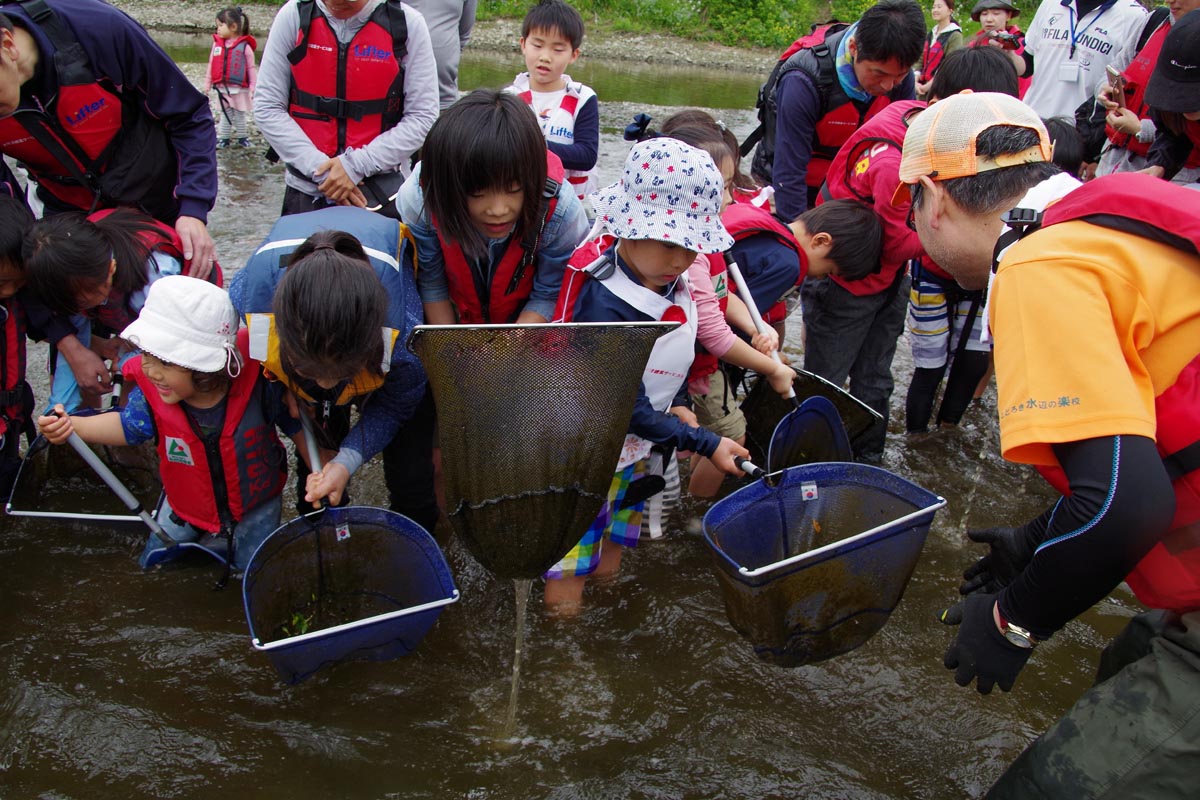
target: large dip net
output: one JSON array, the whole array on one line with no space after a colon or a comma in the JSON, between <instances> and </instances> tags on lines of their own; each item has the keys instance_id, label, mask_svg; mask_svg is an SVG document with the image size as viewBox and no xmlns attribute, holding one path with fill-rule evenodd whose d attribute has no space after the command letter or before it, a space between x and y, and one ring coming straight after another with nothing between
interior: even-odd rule
<instances>
[{"instance_id":1,"label":"large dip net","mask_svg":"<svg viewBox=\"0 0 1200 800\"><path fill-rule=\"evenodd\" d=\"M757 379L740 405L747 422L746 447L751 451L751 460L758 465L766 464L772 438L777 426L795 407L793 401L782 397L772 389L766 380ZM797 369L797 377L793 383L797 401L802 402L813 397L827 398L836 410L851 441L865 431L880 418L879 414L839 387L812 373ZM793 461L788 466L801 462Z\"/></svg>"},{"instance_id":2,"label":"large dip net","mask_svg":"<svg viewBox=\"0 0 1200 800\"><path fill-rule=\"evenodd\" d=\"M408 654L429 631L444 607L460 597L443 555L430 535L409 518L383 509L359 506L324 509L292 520L273 532L253 554L243 580L243 598L254 649L265 652L283 679L290 683L300 682L324 666L346 660L385 660Z\"/></svg>"},{"instance_id":3,"label":"large dip net","mask_svg":"<svg viewBox=\"0 0 1200 800\"><path fill-rule=\"evenodd\" d=\"M704 537L713 558L729 621L763 659L788 668L816 662L856 649L881 628L899 602L918 560L931 520L945 500L885 470L860 464L822 463L788 468L775 488L760 479L714 504L703 519Z\"/></svg>"},{"instance_id":4,"label":"large dip net","mask_svg":"<svg viewBox=\"0 0 1200 800\"><path fill-rule=\"evenodd\" d=\"M501 578L530 579L542 575L575 545L599 512L613 478L645 365L658 336L674 327L674 323L581 323L577 324L419 326L413 332L409 346L423 361L436 401L448 520L468 550L483 566Z\"/></svg>"}]
</instances>

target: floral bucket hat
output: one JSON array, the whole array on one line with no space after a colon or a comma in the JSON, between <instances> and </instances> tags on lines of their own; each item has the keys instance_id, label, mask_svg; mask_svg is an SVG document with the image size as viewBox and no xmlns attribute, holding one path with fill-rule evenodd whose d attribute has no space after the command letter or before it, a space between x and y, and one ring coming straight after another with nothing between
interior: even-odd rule
<instances>
[{"instance_id":1,"label":"floral bucket hat","mask_svg":"<svg viewBox=\"0 0 1200 800\"><path fill-rule=\"evenodd\" d=\"M706 152L670 138L660 137L638 143L629 152L621 179L589 196L596 213L596 229L606 229L619 238L634 240L650 240L671 243L699 253L716 253L728 249L734 242L722 223L720 216L724 184L722 176L711 158Z\"/></svg>"}]
</instances>

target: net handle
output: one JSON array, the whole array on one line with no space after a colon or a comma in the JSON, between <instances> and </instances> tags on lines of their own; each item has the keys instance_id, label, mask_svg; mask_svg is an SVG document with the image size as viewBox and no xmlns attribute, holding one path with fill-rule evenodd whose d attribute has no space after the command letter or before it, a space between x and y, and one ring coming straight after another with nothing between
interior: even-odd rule
<instances>
[{"instance_id":1,"label":"net handle","mask_svg":"<svg viewBox=\"0 0 1200 800\"><path fill-rule=\"evenodd\" d=\"M731 252L726 254L727 270L735 282L738 295L746 305L750 313L756 329L759 334L765 334L767 330L766 322L762 317L747 284L744 280L738 265ZM787 396L799 408L799 403L793 386L789 386ZM777 349L771 352L772 359L778 364L782 364L782 360Z\"/></svg>"}]
</instances>

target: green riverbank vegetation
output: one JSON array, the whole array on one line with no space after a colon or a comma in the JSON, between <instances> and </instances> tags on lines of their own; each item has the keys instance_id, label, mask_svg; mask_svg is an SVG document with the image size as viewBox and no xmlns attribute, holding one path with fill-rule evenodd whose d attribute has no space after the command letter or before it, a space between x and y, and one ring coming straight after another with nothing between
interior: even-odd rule
<instances>
[{"instance_id":1,"label":"green riverbank vegetation","mask_svg":"<svg viewBox=\"0 0 1200 800\"><path fill-rule=\"evenodd\" d=\"M688 38L737 46L764 47L782 49L808 30L813 23L834 19L852 21L874 4L874 0L684 0L569 0L580 12L591 31L607 33L665 33ZM478 19L505 18L522 19L533 0L480 0ZM978 29L978 24L970 21L970 10L974 0L961 0L954 17L967 34ZM1023 11L1017 22L1023 28L1038 6L1038 0L1016 0L1015 4Z\"/></svg>"}]
</instances>

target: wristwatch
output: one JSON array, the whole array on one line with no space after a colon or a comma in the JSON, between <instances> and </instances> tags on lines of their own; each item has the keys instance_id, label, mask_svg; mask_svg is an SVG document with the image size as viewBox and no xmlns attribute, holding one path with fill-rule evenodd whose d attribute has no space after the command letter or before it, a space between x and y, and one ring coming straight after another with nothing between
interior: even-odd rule
<instances>
[{"instance_id":1,"label":"wristwatch","mask_svg":"<svg viewBox=\"0 0 1200 800\"><path fill-rule=\"evenodd\" d=\"M997 605L996 610L996 614L1000 624L999 629L1006 639L1012 644L1023 649L1032 649L1038 642L1030 631L1011 622L1005 619Z\"/></svg>"}]
</instances>

